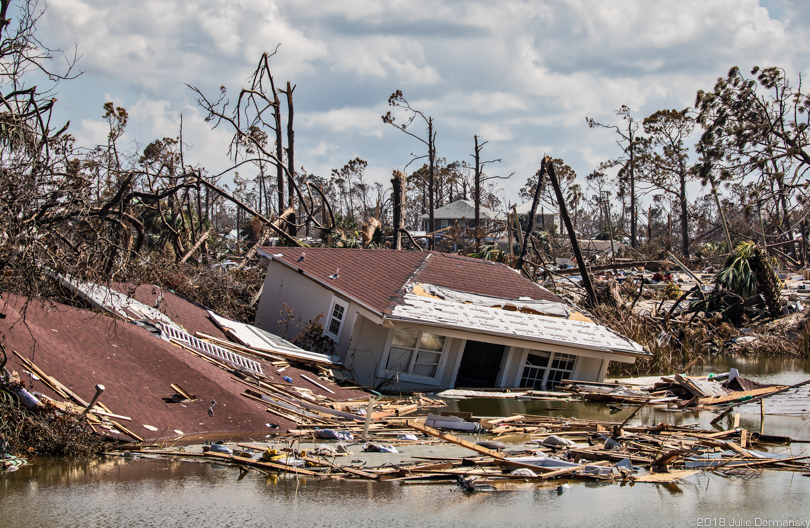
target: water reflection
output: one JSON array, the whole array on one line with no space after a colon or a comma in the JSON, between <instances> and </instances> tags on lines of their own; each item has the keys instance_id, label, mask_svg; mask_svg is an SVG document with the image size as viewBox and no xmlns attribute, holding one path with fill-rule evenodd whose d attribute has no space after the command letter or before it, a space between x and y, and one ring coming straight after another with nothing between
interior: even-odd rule
<instances>
[{"instance_id":1,"label":"water reflection","mask_svg":"<svg viewBox=\"0 0 810 528\"><path fill-rule=\"evenodd\" d=\"M10 474L0 475L0 526L31 528L37 526L218 526L285 526L388 527L409 526L442 527L503 527L553 524L560 527L589 525L626 526L689 526L688 519L698 517L722 520L729 526L732 519L777 521L789 519L810 521L806 498L810 492L810 479L791 472L768 471L754 472L699 473L673 484L616 484L596 482L574 483L562 495L556 492L557 481L548 486L515 485L504 491L484 494L465 494L451 485L401 485L395 482L336 481L251 472L241 476L238 469L191 461L107 459L72 462L42 461ZM613 413L604 403L508 400L463 400L449 403L447 410L469 411L482 416L507 416L514 413L620 421L632 412L632 406ZM775 360L771 358L737 358L728 361L715 358L705 371L721 372L735 365L745 375L761 381L772 375L777 383L787 383L792 375L799 381L810 378L807 360ZM675 412L645 407L632 423L696 423L702 428L710 428L711 413ZM810 438L808 419L766 416L766 431L771 434ZM759 430L759 416L743 416L741 425L751 430ZM795 443L789 451L796 456L806 445ZM526 438L515 436L516 443Z\"/></svg>"},{"instance_id":2,"label":"water reflection","mask_svg":"<svg viewBox=\"0 0 810 528\"><path fill-rule=\"evenodd\" d=\"M599 524L630 526L684 526L688 517L721 515L754 518L778 518L789 514L804 515L810 479L787 473L766 471L761 478L746 479L700 473L676 484L644 484L574 483L562 494L556 493L556 483L549 487L527 485L489 494L464 494L451 485L402 485L386 482L335 481L250 473L240 480L238 470L191 462L169 462L162 460L132 461L118 459L95 462L40 464L0 478L0 526L192 526L426 526L430 527L525 526L551 523L561 526L579 526L599 520Z\"/></svg>"}]
</instances>

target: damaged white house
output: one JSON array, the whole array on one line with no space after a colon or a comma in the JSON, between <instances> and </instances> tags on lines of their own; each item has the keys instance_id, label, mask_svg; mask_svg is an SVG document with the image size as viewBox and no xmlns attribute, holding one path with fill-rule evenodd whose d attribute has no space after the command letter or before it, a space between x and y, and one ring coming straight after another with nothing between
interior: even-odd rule
<instances>
[{"instance_id":1,"label":"damaged white house","mask_svg":"<svg viewBox=\"0 0 810 528\"><path fill-rule=\"evenodd\" d=\"M256 317L255 326L278 334L286 306L305 322L322 315L325 333L336 342L336 355L343 359L347 377L360 384L391 390L431 391L452 388L525 387L550 390L563 378L602 382L610 360L628 363L650 355L641 346L572 310L562 299L501 264L444 253L326 248L293 248L263 247L258 251L268 269Z\"/></svg>"}]
</instances>

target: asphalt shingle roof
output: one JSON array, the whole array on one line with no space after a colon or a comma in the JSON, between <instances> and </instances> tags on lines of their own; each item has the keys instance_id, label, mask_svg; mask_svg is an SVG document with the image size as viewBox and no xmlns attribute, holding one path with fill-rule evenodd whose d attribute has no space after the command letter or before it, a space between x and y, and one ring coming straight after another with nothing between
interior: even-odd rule
<instances>
[{"instance_id":1,"label":"asphalt shingle roof","mask_svg":"<svg viewBox=\"0 0 810 528\"><path fill-rule=\"evenodd\" d=\"M465 292L508 299L527 297L531 299L563 302L561 298L515 272L503 264L451 254L431 252L332 248L294 248L262 247L262 253L347 298L354 300L380 314L390 314L393 308L402 302L402 296L406 293L404 287L408 283L428 283ZM338 272L337 278L329 278Z\"/></svg>"}]
</instances>

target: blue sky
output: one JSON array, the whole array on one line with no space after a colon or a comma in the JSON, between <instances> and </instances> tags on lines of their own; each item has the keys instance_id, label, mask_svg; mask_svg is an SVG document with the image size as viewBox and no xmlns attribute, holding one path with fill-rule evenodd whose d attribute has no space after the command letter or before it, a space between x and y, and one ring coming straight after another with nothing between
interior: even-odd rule
<instances>
[{"instance_id":1,"label":"blue sky","mask_svg":"<svg viewBox=\"0 0 810 528\"><path fill-rule=\"evenodd\" d=\"M808 71L807 30L810 12L808 2L781 0L713 0L672 2L615 0L523 1L402 1L230 0L187 2L169 0L62 0L49 4L40 24L40 37L46 44L68 50L79 47L81 76L58 86L58 117L69 121L79 144L90 147L105 142L106 128L101 116L106 100L127 108L131 120L124 141L133 152L157 138L177 136L182 114L188 161L216 173L227 167L228 130L211 130L186 83L214 96L222 84L234 95L243 86L262 53L280 47L270 63L278 84L295 83L296 165L324 178L356 156L369 161L368 179L388 184L392 170L405 168L413 152L421 155L420 144L382 123L389 94L400 88L413 106L435 117L438 155L452 160L471 160L474 133L488 143L483 156L504 160L488 169L491 174L516 174L503 184L502 198L515 203L519 187L537 170L544 153L564 159L583 178L605 160L619 154L612 132L587 128L585 116L607 123L619 123L613 111L626 104L639 120L661 108L690 107L698 89L709 90L731 67L782 66L792 78Z\"/></svg>"}]
</instances>

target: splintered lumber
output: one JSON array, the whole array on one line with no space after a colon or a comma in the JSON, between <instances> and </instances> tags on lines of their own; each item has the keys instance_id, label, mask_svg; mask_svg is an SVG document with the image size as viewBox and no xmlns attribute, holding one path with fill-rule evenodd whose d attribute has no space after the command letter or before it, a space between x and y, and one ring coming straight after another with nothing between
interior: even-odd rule
<instances>
[{"instance_id":1,"label":"splintered lumber","mask_svg":"<svg viewBox=\"0 0 810 528\"><path fill-rule=\"evenodd\" d=\"M351 467L339 465L320 457L313 457L298 455L299 459L314 465L318 465L327 467L341 471L364 478L374 480L379 480L380 475L365 472Z\"/></svg>"},{"instance_id":2,"label":"splintered lumber","mask_svg":"<svg viewBox=\"0 0 810 528\"><path fill-rule=\"evenodd\" d=\"M309 476L322 476L317 473L307 470L287 465L264 461L254 460L250 458L242 457L208 451L210 452L204 453L205 457L216 458L238 463L250 466L262 468L268 468Z\"/></svg>"},{"instance_id":3,"label":"splintered lumber","mask_svg":"<svg viewBox=\"0 0 810 528\"><path fill-rule=\"evenodd\" d=\"M412 413L418 410L418 404L409 404L411 405L394 406L396 416L401 416Z\"/></svg>"},{"instance_id":4,"label":"splintered lumber","mask_svg":"<svg viewBox=\"0 0 810 528\"><path fill-rule=\"evenodd\" d=\"M472 450L478 453L498 459L504 459L505 455L499 452L485 448L476 444L447 433L442 432L438 430L424 425L424 424L413 421L407 421L406 424L410 427L416 430L429 435Z\"/></svg>"},{"instance_id":5,"label":"splintered lumber","mask_svg":"<svg viewBox=\"0 0 810 528\"><path fill-rule=\"evenodd\" d=\"M26 358L15 351L12 352L29 368L37 374L49 387L60 395L60 396L72 399L77 403L84 407L88 407L88 403L74 393L64 385L54 378L48 375L33 363L30 359Z\"/></svg>"},{"instance_id":6,"label":"splintered lumber","mask_svg":"<svg viewBox=\"0 0 810 528\"><path fill-rule=\"evenodd\" d=\"M662 454L662 455L655 459L651 464L652 467L666 467L670 465L677 460L681 458L692 451L691 447L690 449L674 449Z\"/></svg>"},{"instance_id":7,"label":"splintered lumber","mask_svg":"<svg viewBox=\"0 0 810 528\"><path fill-rule=\"evenodd\" d=\"M334 394L336 393L322 384L315 381L307 376L303 374L299 374L299 376L307 381L320 388L330 393L330 394Z\"/></svg>"},{"instance_id":8,"label":"splintered lumber","mask_svg":"<svg viewBox=\"0 0 810 528\"><path fill-rule=\"evenodd\" d=\"M675 382L698 398L705 398L713 396L720 397L726 396L727 394L718 383L708 381L699 379L689 379L684 377L679 374L674 375Z\"/></svg>"},{"instance_id":9,"label":"splintered lumber","mask_svg":"<svg viewBox=\"0 0 810 528\"><path fill-rule=\"evenodd\" d=\"M171 384L170 386L177 394L181 396L187 401L195 401L197 396L192 395L184 390L183 388L176 384Z\"/></svg>"}]
</instances>

